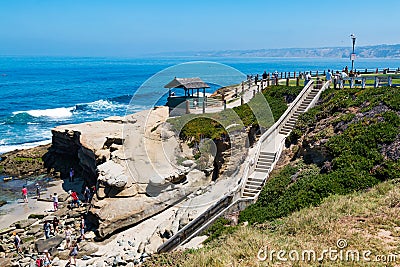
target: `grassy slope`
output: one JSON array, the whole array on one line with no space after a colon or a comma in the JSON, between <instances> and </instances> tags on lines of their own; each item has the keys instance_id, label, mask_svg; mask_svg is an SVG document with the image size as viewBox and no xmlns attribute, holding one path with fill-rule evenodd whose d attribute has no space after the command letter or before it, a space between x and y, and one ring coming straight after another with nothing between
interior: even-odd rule
<instances>
[{"instance_id":1,"label":"grassy slope","mask_svg":"<svg viewBox=\"0 0 400 267\"><path fill-rule=\"evenodd\" d=\"M387 255L397 253L398 257L396 264L400 264L400 179L382 183L367 191L354 193L344 196L333 195L325 199L319 207L305 208L286 217L262 224L250 226L238 226L235 232L210 242L203 249L159 255L144 265L147 266L269 266L273 264L268 260L262 262L256 258L260 248L266 246L271 250L296 250L300 252L304 249L313 250L319 253L324 249L336 248L337 239L345 239L348 245L344 250L371 251L370 260L375 259L375 255ZM273 262L278 266L336 266L395 266L394 262L389 263L375 262L368 263L364 261L357 262L335 261L326 259L322 262L313 262L291 261L284 263L277 261Z\"/></svg>"}]
</instances>

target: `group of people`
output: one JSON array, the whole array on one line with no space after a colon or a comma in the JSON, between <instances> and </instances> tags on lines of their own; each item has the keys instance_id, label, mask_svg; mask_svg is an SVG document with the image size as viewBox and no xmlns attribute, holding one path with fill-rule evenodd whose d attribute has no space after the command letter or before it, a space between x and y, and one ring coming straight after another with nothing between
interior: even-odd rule
<instances>
[{"instance_id":1,"label":"group of people","mask_svg":"<svg viewBox=\"0 0 400 267\"><path fill-rule=\"evenodd\" d=\"M76 260L78 253L79 248L78 243L83 240L85 240L85 232L86 226L84 216L80 216L80 230L79 234L80 234L78 238L73 238L71 225L67 225L64 232L65 238L65 244L64 249L69 249L69 264L76 264ZM58 218L55 216L52 222L53 227L51 227L50 221L45 221L43 227L46 240L49 239L51 233L54 235L59 234L59 226L60 222ZM19 236L14 232L14 241L15 247L18 253L22 253L21 240ZM37 266L51 266L51 258L46 249L44 257L40 258L42 260L41 263L42 265ZM48 263L48 265L45 264Z\"/></svg>"},{"instance_id":2,"label":"group of people","mask_svg":"<svg viewBox=\"0 0 400 267\"><path fill-rule=\"evenodd\" d=\"M80 218L80 229L78 237L74 238L72 234L73 232L71 226L67 225L64 230L65 238L65 245L64 249L69 249L69 263L75 266L79 248L78 243L83 240L85 240L85 230L86 228L85 219L82 215ZM58 217L54 216L53 220L46 220L43 225L43 228L45 239L48 239L60 233L60 221ZM38 256L36 260L36 265L41 267L44 266L51 266L51 256L48 250L44 250L41 255ZM96 191L96 187L85 186L83 191L84 203L90 203ZM69 189L68 193L71 198L71 207L78 207L82 204L77 192ZM17 232L13 232L13 241L17 253L23 253L22 246L22 241ZM59 198L57 193L53 193L51 197L53 204L53 210L56 211L59 209ZM28 203L28 190L27 185L24 184L21 191L24 203ZM41 196L41 186L36 182L35 187L37 199L39 200ZM72 167L69 172L69 181L74 182L75 171Z\"/></svg>"},{"instance_id":3,"label":"group of people","mask_svg":"<svg viewBox=\"0 0 400 267\"><path fill-rule=\"evenodd\" d=\"M89 204L91 201L96 191L96 187L94 185L90 190L88 186L85 186L85 188L83 192L84 200L84 204ZM81 205L81 200L80 200L77 192L75 191L69 190L68 193L71 198L71 208L80 207Z\"/></svg>"}]
</instances>

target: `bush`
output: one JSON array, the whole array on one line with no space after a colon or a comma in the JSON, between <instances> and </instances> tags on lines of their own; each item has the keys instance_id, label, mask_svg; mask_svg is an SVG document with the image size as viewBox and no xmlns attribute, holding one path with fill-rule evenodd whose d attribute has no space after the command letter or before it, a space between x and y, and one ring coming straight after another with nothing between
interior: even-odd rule
<instances>
[{"instance_id":1,"label":"bush","mask_svg":"<svg viewBox=\"0 0 400 267\"><path fill-rule=\"evenodd\" d=\"M204 233L204 234L209 236L208 237L203 243L207 243L218 238L223 235L227 234L232 233L236 230L236 227L230 226L230 221L224 217L219 217Z\"/></svg>"}]
</instances>

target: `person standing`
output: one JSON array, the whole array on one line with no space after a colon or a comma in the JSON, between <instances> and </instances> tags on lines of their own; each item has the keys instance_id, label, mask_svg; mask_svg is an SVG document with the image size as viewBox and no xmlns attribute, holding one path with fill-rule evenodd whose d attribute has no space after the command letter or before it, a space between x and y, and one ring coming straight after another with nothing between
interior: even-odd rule
<instances>
[{"instance_id":1,"label":"person standing","mask_svg":"<svg viewBox=\"0 0 400 267\"><path fill-rule=\"evenodd\" d=\"M56 215L55 217L54 215L53 222L53 228L54 234L55 236L57 232L58 235L59 220Z\"/></svg>"},{"instance_id":2,"label":"person standing","mask_svg":"<svg viewBox=\"0 0 400 267\"><path fill-rule=\"evenodd\" d=\"M76 265L76 258L78 254L79 247L76 241L74 240L71 244L69 256L70 256L69 260L69 264L72 265L72 259L74 259L74 261L73 265Z\"/></svg>"},{"instance_id":3,"label":"person standing","mask_svg":"<svg viewBox=\"0 0 400 267\"><path fill-rule=\"evenodd\" d=\"M329 82L328 88L330 88L330 85L332 81L332 74L329 68L328 71L326 74L326 81Z\"/></svg>"},{"instance_id":4,"label":"person standing","mask_svg":"<svg viewBox=\"0 0 400 267\"><path fill-rule=\"evenodd\" d=\"M44 227L45 238L48 239L50 238L51 226L49 221L46 221L43 227Z\"/></svg>"},{"instance_id":5,"label":"person standing","mask_svg":"<svg viewBox=\"0 0 400 267\"><path fill-rule=\"evenodd\" d=\"M70 195L72 199L72 203L71 207L79 207L79 199L77 193L74 191L70 191Z\"/></svg>"},{"instance_id":6,"label":"person standing","mask_svg":"<svg viewBox=\"0 0 400 267\"><path fill-rule=\"evenodd\" d=\"M54 211L57 211L58 209L58 197L57 193L54 193L53 196L53 205Z\"/></svg>"},{"instance_id":7,"label":"person standing","mask_svg":"<svg viewBox=\"0 0 400 267\"><path fill-rule=\"evenodd\" d=\"M81 216L80 229L80 234L81 234L80 238L81 240L85 240L85 234L84 236L85 230L85 220L83 216Z\"/></svg>"},{"instance_id":8,"label":"person standing","mask_svg":"<svg viewBox=\"0 0 400 267\"><path fill-rule=\"evenodd\" d=\"M25 185L24 185L22 189L22 195L25 203L28 203L28 191Z\"/></svg>"},{"instance_id":9,"label":"person standing","mask_svg":"<svg viewBox=\"0 0 400 267\"><path fill-rule=\"evenodd\" d=\"M91 196L90 198L91 191L88 186L86 186L84 191L84 195L85 203L88 204L90 200Z\"/></svg>"},{"instance_id":10,"label":"person standing","mask_svg":"<svg viewBox=\"0 0 400 267\"><path fill-rule=\"evenodd\" d=\"M69 248L70 246L72 231L71 232L71 228L69 225L66 227L65 234L65 239L66 243L65 248Z\"/></svg>"},{"instance_id":11,"label":"person standing","mask_svg":"<svg viewBox=\"0 0 400 267\"><path fill-rule=\"evenodd\" d=\"M36 185L36 189L37 201L40 197L40 187L39 183L36 183L35 187Z\"/></svg>"},{"instance_id":12,"label":"person standing","mask_svg":"<svg viewBox=\"0 0 400 267\"><path fill-rule=\"evenodd\" d=\"M22 253L21 240L21 239L17 233L15 232L13 232L14 239L14 243L16 250L17 253Z\"/></svg>"},{"instance_id":13,"label":"person standing","mask_svg":"<svg viewBox=\"0 0 400 267\"><path fill-rule=\"evenodd\" d=\"M264 71L262 75L262 79L265 80L267 79L267 74L265 70Z\"/></svg>"},{"instance_id":14,"label":"person standing","mask_svg":"<svg viewBox=\"0 0 400 267\"><path fill-rule=\"evenodd\" d=\"M91 188L91 192L89 202L91 202L93 198L96 193L96 187L94 184Z\"/></svg>"},{"instance_id":15,"label":"person standing","mask_svg":"<svg viewBox=\"0 0 400 267\"><path fill-rule=\"evenodd\" d=\"M74 169L72 168L70 168L70 177L69 181L72 182L74 182Z\"/></svg>"},{"instance_id":16,"label":"person standing","mask_svg":"<svg viewBox=\"0 0 400 267\"><path fill-rule=\"evenodd\" d=\"M306 72L304 83L304 86L306 86L312 78L311 74L308 72Z\"/></svg>"},{"instance_id":17,"label":"person standing","mask_svg":"<svg viewBox=\"0 0 400 267\"><path fill-rule=\"evenodd\" d=\"M348 78L348 74L347 74L345 69L344 69L341 74L341 81L340 88L344 88L345 82L344 80Z\"/></svg>"}]
</instances>

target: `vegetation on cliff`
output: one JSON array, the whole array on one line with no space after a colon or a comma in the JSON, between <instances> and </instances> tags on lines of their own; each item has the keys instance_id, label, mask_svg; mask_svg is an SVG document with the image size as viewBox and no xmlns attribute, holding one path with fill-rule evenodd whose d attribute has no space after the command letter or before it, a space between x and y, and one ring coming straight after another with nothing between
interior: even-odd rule
<instances>
[{"instance_id":1,"label":"vegetation on cliff","mask_svg":"<svg viewBox=\"0 0 400 267\"><path fill-rule=\"evenodd\" d=\"M364 90L356 89L336 90L332 89L325 92L322 97L319 105L300 117L296 127L287 140L287 145L295 152L291 163L286 166L268 181L262 191L257 202L240 214L241 221L258 222L279 218L306 207L320 204L323 199L333 194L347 194L356 191L369 188L383 181L400 177L399 147L400 139L399 129L400 125L400 99L395 88L369 88Z\"/></svg>"},{"instance_id":2,"label":"vegetation on cliff","mask_svg":"<svg viewBox=\"0 0 400 267\"><path fill-rule=\"evenodd\" d=\"M252 99L249 103L223 111L216 113L204 115L200 115L190 114L168 120L173 126L174 130L179 130L181 139L195 141L199 142L201 138L218 139L227 134L225 127L232 124L239 124L245 127L257 127L261 126L266 128L272 125L275 119L279 118L287 108L287 104L295 99L295 98L302 89L302 87L292 86L271 86L262 91L263 98L259 97ZM265 102L267 102L272 113L265 109ZM264 113L263 116L258 113ZM264 125L259 125L260 123L264 123ZM265 113L268 113L266 117ZM220 124L225 124L224 126Z\"/></svg>"}]
</instances>

